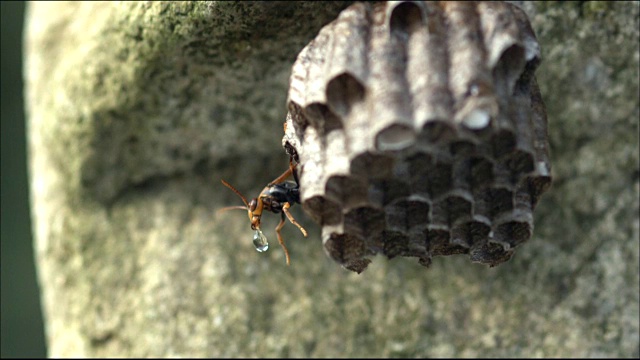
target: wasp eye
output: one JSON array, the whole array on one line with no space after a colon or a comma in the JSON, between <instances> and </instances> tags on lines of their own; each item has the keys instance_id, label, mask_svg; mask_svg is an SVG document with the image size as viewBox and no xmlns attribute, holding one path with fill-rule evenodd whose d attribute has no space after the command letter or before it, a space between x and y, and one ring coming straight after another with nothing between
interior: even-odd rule
<instances>
[{"instance_id":1,"label":"wasp eye","mask_svg":"<svg viewBox=\"0 0 640 360\"><path fill-rule=\"evenodd\" d=\"M255 247L258 252L264 252L268 250L269 246L268 241L266 237L262 232L260 229L257 229L253 237L253 243Z\"/></svg>"},{"instance_id":2,"label":"wasp eye","mask_svg":"<svg viewBox=\"0 0 640 360\"><path fill-rule=\"evenodd\" d=\"M249 210L251 211L255 211L257 206L257 199L253 198L255 199L252 199L249 203Z\"/></svg>"}]
</instances>

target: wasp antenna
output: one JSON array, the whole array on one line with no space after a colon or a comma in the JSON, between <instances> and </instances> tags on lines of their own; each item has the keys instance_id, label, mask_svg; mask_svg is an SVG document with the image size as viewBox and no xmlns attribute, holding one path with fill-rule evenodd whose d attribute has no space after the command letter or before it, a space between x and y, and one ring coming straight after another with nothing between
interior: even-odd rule
<instances>
[{"instance_id":1,"label":"wasp antenna","mask_svg":"<svg viewBox=\"0 0 640 360\"><path fill-rule=\"evenodd\" d=\"M225 207L217 210L216 213L217 214L221 214L219 213L225 212L229 210L245 210L246 212L247 208L244 206L231 206L229 207Z\"/></svg>"},{"instance_id":2,"label":"wasp antenna","mask_svg":"<svg viewBox=\"0 0 640 360\"><path fill-rule=\"evenodd\" d=\"M243 201L245 205L245 210L249 207L248 203L245 197L236 189L231 185L225 181L221 179L222 184L228 187L229 188L239 196ZM237 208L239 207L230 207L227 209Z\"/></svg>"}]
</instances>

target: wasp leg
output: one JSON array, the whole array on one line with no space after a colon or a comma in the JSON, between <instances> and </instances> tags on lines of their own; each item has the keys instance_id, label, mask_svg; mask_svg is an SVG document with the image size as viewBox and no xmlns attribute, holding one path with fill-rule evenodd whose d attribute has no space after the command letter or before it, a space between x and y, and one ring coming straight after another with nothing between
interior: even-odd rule
<instances>
[{"instance_id":1,"label":"wasp leg","mask_svg":"<svg viewBox=\"0 0 640 360\"><path fill-rule=\"evenodd\" d=\"M280 232L283 227L285 223L285 219L284 212L281 217L281 220L277 226L276 229L277 238L280 244L284 251L287 265L290 265L290 260L288 251L285 245L284 241Z\"/></svg>"},{"instance_id":2,"label":"wasp leg","mask_svg":"<svg viewBox=\"0 0 640 360\"><path fill-rule=\"evenodd\" d=\"M283 208L282 207L283 212L292 224L293 224L299 228L303 235L303 236L307 237L307 232L294 218L288 210L291 205L288 202L284 203ZM284 215L283 217L283 222L284 220Z\"/></svg>"},{"instance_id":3,"label":"wasp leg","mask_svg":"<svg viewBox=\"0 0 640 360\"><path fill-rule=\"evenodd\" d=\"M298 176L295 170L297 164L294 165L292 162L293 161L292 157L290 157L289 164L289 168L297 186L299 187L300 185Z\"/></svg>"},{"instance_id":4,"label":"wasp leg","mask_svg":"<svg viewBox=\"0 0 640 360\"><path fill-rule=\"evenodd\" d=\"M268 184L267 187L284 182L286 178L288 178L292 173L293 169L291 167L281 175Z\"/></svg>"}]
</instances>

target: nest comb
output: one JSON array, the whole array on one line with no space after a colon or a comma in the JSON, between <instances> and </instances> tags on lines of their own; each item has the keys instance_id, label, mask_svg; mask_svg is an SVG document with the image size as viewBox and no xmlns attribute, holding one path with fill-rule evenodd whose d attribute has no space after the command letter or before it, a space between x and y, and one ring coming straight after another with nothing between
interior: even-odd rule
<instances>
[{"instance_id":1,"label":"nest comb","mask_svg":"<svg viewBox=\"0 0 640 360\"><path fill-rule=\"evenodd\" d=\"M322 226L323 245L327 254L348 269L359 272L365 269L373 255L416 257L426 267L434 255L467 254L471 261L495 266L511 258L515 248L530 238L533 230L533 211L541 195L551 184L545 109L533 74L540 61L540 48L525 13L513 4L497 2L387 2L381 3L357 3L346 9L300 52L292 69L283 147L298 162L302 205L306 212Z\"/></svg>"}]
</instances>

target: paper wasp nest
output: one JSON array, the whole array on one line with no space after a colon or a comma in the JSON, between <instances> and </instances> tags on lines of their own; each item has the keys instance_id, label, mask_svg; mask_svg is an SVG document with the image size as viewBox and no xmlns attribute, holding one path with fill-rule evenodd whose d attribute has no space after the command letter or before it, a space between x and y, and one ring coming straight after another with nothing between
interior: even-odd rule
<instances>
[{"instance_id":1,"label":"paper wasp nest","mask_svg":"<svg viewBox=\"0 0 640 360\"><path fill-rule=\"evenodd\" d=\"M284 147L299 163L301 201L306 212L322 225L323 244L328 255L350 270L361 272L369 264L371 255L418 257L421 264L428 265L436 255L467 254L472 261L494 266L509 259L517 246L531 237L533 229L532 212L539 198L551 183L545 110L534 76L540 57L539 45L524 12L513 4L494 2L395 2L391 3L357 3L343 11L337 19L323 28L315 39L301 51L292 69L288 102L289 112L285 125Z\"/></svg>"}]
</instances>

